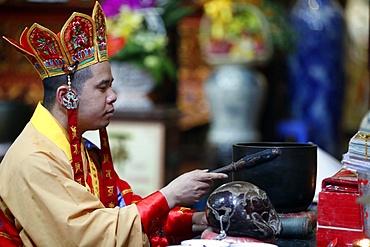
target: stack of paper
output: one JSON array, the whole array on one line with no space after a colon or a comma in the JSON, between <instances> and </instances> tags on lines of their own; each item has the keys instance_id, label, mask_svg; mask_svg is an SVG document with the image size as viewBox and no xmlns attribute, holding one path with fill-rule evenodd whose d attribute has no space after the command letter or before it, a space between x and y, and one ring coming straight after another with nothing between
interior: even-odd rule
<instances>
[{"instance_id":1,"label":"stack of paper","mask_svg":"<svg viewBox=\"0 0 370 247\"><path fill-rule=\"evenodd\" d=\"M342 161L343 167L349 169L357 171L357 172L370 173L370 112L369 110L363 119L360 126L359 130L351 139L349 143L349 147L347 153L343 155L343 159Z\"/></svg>"}]
</instances>

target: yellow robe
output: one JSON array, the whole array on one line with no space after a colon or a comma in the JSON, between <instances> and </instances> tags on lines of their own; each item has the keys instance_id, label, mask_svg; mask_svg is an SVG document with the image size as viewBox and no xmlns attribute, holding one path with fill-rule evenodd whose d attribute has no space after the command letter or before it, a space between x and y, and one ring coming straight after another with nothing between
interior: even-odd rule
<instances>
[{"instance_id":1,"label":"yellow robe","mask_svg":"<svg viewBox=\"0 0 370 247\"><path fill-rule=\"evenodd\" d=\"M105 208L98 198L89 192L87 188L82 186L74 181L74 174L70 162L68 135L47 110L39 104L30 122L26 126L22 133L9 149L0 166L0 209L4 211L9 219L15 219L15 225L20 230L20 236L25 246L46 246L51 247L64 246L73 247L92 246L96 247L101 246L107 247L112 246L149 246L148 236L143 232L139 211L135 204L120 208ZM83 168L86 169L86 161Z\"/></svg>"}]
</instances>

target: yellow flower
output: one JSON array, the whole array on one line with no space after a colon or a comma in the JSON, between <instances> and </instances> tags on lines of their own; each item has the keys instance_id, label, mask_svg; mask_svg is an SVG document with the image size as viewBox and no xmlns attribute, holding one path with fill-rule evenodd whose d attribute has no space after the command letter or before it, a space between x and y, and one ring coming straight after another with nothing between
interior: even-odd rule
<instances>
[{"instance_id":1,"label":"yellow flower","mask_svg":"<svg viewBox=\"0 0 370 247\"><path fill-rule=\"evenodd\" d=\"M204 4L204 10L206 15L212 20L212 24L211 31L213 37L221 39L223 38L226 31L227 25L231 22L233 18L232 9L232 2L229 0L213 0Z\"/></svg>"},{"instance_id":2,"label":"yellow flower","mask_svg":"<svg viewBox=\"0 0 370 247\"><path fill-rule=\"evenodd\" d=\"M107 23L108 29L111 34L112 35L116 37L128 38L131 34L138 30L142 28L142 24L144 19L144 16L140 13L131 10L130 8L126 6L122 6L120 9L120 13L116 16L113 18L107 18Z\"/></svg>"}]
</instances>

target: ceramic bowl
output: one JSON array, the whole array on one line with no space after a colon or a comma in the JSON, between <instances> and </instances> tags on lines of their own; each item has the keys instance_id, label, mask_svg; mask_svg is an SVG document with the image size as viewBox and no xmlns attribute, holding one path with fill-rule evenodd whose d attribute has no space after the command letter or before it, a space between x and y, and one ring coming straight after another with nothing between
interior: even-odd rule
<instances>
[{"instance_id":1,"label":"ceramic bowl","mask_svg":"<svg viewBox=\"0 0 370 247\"><path fill-rule=\"evenodd\" d=\"M229 243L221 241L215 240L197 239L193 239L189 240L185 240L181 242L181 245L184 246L204 247L229 247L230 245Z\"/></svg>"},{"instance_id":2,"label":"ceramic bowl","mask_svg":"<svg viewBox=\"0 0 370 247\"><path fill-rule=\"evenodd\" d=\"M277 245L265 243L249 242L251 243L239 243L231 244L230 247L277 247Z\"/></svg>"}]
</instances>

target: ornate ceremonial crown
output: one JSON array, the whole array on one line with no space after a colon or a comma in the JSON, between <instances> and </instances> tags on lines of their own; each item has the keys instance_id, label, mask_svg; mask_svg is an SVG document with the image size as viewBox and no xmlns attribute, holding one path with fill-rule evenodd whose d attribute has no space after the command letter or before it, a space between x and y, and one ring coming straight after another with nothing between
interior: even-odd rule
<instances>
[{"instance_id":1,"label":"ornate ceremonial crown","mask_svg":"<svg viewBox=\"0 0 370 247\"><path fill-rule=\"evenodd\" d=\"M100 4L96 1L93 11L92 17L81 13L74 12L64 25L60 33L56 34L50 30L36 23L29 28L25 28L20 37L20 44L11 38L3 37L28 59L38 72L42 79L59 75L67 74L99 62L108 60L106 26L106 17Z\"/></svg>"}]
</instances>

